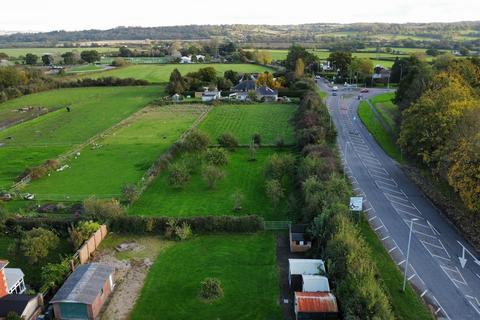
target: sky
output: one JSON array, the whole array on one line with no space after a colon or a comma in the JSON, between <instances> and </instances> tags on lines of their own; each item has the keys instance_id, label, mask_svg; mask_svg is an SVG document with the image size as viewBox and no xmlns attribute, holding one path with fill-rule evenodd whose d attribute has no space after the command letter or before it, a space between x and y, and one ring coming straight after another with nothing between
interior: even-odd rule
<instances>
[{"instance_id":1,"label":"sky","mask_svg":"<svg viewBox=\"0 0 480 320\"><path fill-rule=\"evenodd\" d=\"M480 0L400 0L396 1L374 0L338 0L334 1L318 0L243 0L239 1L223 0L185 0L181 1L141 0L130 1L86 0L72 2L63 0L23 0L19 2L13 1L3 1L0 5L0 31L38 31L100 29L107 29L119 26L140 26L144 27L201 24L294 24L327 22L328 23L377 22L399 23L412 22L446 22L480 20Z\"/></svg>"}]
</instances>

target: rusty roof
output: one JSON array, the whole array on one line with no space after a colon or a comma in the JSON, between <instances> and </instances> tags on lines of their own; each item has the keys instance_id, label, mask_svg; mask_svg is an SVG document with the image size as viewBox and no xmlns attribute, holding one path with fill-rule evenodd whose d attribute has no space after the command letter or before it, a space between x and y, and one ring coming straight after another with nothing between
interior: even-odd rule
<instances>
[{"instance_id":1,"label":"rusty roof","mask_svg":"<svg viewBox=\"0 0 480 320\"><path fill-rule=\"evenodd\" d=\"M335 296L328 292L295 292L295 307L297 312L310 313L338 313L338 308Z\"/></svg>"}]
</instances>

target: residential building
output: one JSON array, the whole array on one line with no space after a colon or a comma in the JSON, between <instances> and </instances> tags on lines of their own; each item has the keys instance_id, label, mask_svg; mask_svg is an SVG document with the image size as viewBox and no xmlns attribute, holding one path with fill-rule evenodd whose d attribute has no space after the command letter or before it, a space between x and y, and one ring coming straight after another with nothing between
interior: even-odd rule
<instances>
[{"instance_id":1,"label":"residential building","mask_svg":"<svg viewBox=\"0 0 480 320\"><path fill-rule=\"evenodd\" d=\"M204 91L202 95L202 101L204 102L208 102L216 100L219 100L221 97L221 91L216 90L218 89L212 90L208 90L208 89Z\"/></svg>"},{"instance_id":2,"label":"residential building","mask_svg":"<svg viewBox=\"0 0 480 320\"><path fill-rule=\"evenodd\" d=\"M56 319L86 319L91 320L96 318L100 311L103 305L114 288L114 267L96 263L87 264L81 265L72 273L52 299L51 303L53 307Z\"/></svg>"}]
</instances>

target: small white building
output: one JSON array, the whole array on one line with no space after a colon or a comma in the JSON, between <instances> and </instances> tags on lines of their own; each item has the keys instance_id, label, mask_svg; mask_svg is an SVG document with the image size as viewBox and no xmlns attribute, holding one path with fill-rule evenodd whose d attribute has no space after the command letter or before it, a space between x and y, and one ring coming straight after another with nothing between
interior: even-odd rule
<instances>
[{"instance_id":1,"label":"small white building","mask_svg":"<svg viewBox=\"0 0 480 320\"><path fill-rule=\"evenodd\" d=\"M203 92L202 97L202 102L208 102L216 100L219 100L221 97L221 91L216 90L210 91L211 90L207 90Z\"/></svg>"},{"instance_id":2,"label":"small white building","mask_svg":"<svg viewBox=\"0 0 480 320\"><path fill-rule=\"evenodd\" d=\"M181 57L180 58L180 63L185 64L187 64L192 63L191 56L183 56Z\"/></svg>"},{"instance_id":3,"label":"small white building","mask_svg":"<svg viewBox=\"0 0 480 320\"><path fill-rule=\"evenodd\" d=\"M179 94L175 93L176 94L172 95L171 100L175 102L179 102L181 100L181 96Z\"/></svg>"},{"instance_id":4,"label":"small white building","mask_svg":"<svg viewBox=\"0 0 480 320\"><path fill-rule=\"evenodd\" d=\"M303 284L302 287L302 292L330 292L329 282L327 277L319 275L302 275Z\"/></svg>"},{"instance_id":5,"label":"small white building","mask_svg":"<svg viewBox=\"0 0 480 320\"><path fill-rule=\"evenodd\" d=\"M292 278L296 276L300 276L307 275L319 275L325 273L325 268L324 261L320 259L289 259L289 284L292 285Z\"/></svg>"}]
</instances>

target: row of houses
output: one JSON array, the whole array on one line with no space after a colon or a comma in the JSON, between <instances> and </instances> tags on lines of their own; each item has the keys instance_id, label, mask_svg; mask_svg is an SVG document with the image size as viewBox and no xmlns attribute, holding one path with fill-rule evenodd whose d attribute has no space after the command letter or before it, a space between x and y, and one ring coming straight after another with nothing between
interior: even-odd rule
<instances>
[{"instance_id":1,"label":"row of houses","mask_svg":"<svg viewBox=\"0 0 480 320\"><path fill-rule=\"evenodd\" d=\"M288 262L289 267L288 280L290 288L293 292L295 316L296 320L311 320L338 319L338 308L336 298L330 291L329 281L326 276L325 262L320 259L289 259ZM305 252L311 248L311 242L306 231L308 225L291 225L289 229L290 252L294 253Z\"/></svg>"}]
</instances>

